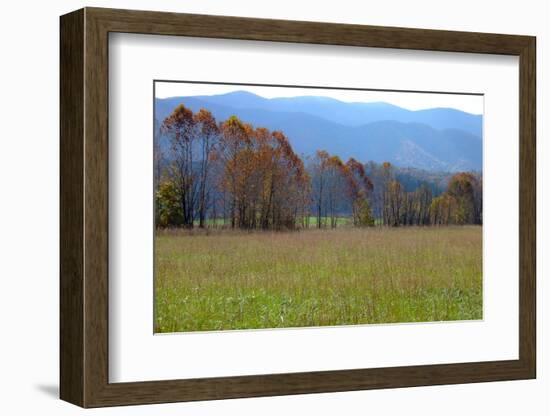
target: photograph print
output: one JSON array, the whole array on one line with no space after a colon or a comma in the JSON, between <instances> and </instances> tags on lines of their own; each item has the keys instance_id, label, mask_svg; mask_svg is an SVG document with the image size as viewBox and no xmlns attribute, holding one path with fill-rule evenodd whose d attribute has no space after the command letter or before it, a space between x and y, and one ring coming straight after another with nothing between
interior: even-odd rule
<instances>
[{"instance_id":1,"label":"photograph print","mask_svg":"<svg viewBox=\"0 0 550 416\"><path fill-rule=\"evenodd\" d=\"M482 235L483 95L446 92L419 92L173 81L154 81L154 280L154 333L163 333L479 320L483 319Z\"/></svg>"}]
</instances>

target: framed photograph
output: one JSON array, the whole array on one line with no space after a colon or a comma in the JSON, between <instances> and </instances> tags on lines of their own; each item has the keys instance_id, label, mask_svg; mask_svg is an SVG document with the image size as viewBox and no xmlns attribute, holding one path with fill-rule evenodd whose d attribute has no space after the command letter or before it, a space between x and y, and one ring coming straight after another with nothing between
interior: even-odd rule
<instances>
[{"instance_id":1,"label":"framed photograph","mask_svg":"<svg viewBox=\"0 0 550 416\"><path fill-rule=\"evenodd\" d=\"M535 37L90 8L61 16L61 145L60 398L83 407L92 407L526 379L536 377L535 288L535 183Z\"/></svg>"}]
</instances>

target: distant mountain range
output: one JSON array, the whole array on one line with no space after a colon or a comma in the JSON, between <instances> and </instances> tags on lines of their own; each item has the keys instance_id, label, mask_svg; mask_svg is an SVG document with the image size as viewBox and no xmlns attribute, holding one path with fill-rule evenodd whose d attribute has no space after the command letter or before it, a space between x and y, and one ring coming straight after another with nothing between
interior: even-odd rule
<instances>
[{"instance_id":1,"label":"distant mountain range","mask_svg":"<svg viewBox=\"0 0 550 416\"><path fill-rule=\"evenodd\" d=\"M369 103L349 103L330 98L309 96L267 99L248 92L238 91L232 93L210 96L174 97L156 100L155 116L158 124L178 105L183 104L194 111L205 108L212 112L219 122L233 115L253 125L283 131L290 141L296 153L306 156L313 155L316 150L323 149L344 159L352 157L364 162L371 160L378 162L388 161L398 166L418 168L433 171L482 170L482 117L450 108L437 108L413 111L383 102Z\"/></svg>"}]
</instances>

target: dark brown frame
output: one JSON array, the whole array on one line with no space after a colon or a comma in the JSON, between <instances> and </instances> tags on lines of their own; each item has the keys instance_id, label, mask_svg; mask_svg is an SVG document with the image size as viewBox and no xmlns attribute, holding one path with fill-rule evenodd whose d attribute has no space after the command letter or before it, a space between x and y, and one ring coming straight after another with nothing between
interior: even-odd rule
<instances>
[{"instance_id":1,"label":"dark brown frame","mask_svg":"<svg viewBox=\"0 0 550 416\"><path fill-rule=\"evenodd\" d=\"M343 391L508 380L530 379L536 377L536 300L535 296L536 204L535 134L536 122L536 38L528 36L443 31L230 17L91 8L85 8L60 17L60 56L61 76L60 107L61 159L60 196L60 395L62 399L83 407L91 407ZM519 132L520 178L519 359L515 360L281 374L126 383L109 383L108 373L108 37L109 32L117 32L355 46L512 55L519 56L520 74Z\"/></svg>"}]
</instances>

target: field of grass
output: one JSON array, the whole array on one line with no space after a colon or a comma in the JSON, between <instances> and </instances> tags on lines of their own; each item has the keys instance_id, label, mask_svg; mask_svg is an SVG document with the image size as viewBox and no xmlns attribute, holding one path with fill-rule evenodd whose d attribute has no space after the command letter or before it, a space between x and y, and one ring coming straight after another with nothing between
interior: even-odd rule
<instances>
[{"instance_id":1,"label":"field of grass","mask_svg":"<svg viewBox=\"0 0 550 416\"><path fill-rule=\"evenodd\" d=\"M155 332L169 332L384 323L482 319L482 229L478 226L458 227L417 227L356 229L343 227L332 230L309 230L297 232L248 232L224 230L202 231L157 231L155 252Z\"/></svg>"},{"instance_id":2,"label":"field of grass","mask_svg":"<svg viewBox=\"0 0 550 416\"><path fill-rule=\"evenodd\" d=\"M229 226L229 219L224 220L223 218L216 218L214 219L206 219L205 224L210 227L214 226L218 227ZM337 217L336 222L338 226L351 225L352 223L352 219L348 217ZM314 228L317 223L317 216L310 216L308 219L311 228ZM325 226L330 224L330 217L321 217L321 221ZM199 226L199 220L194 220L194 226ZM301 225L301 220L297 222L297 225Z\"/></svg>"}]
</instances>

